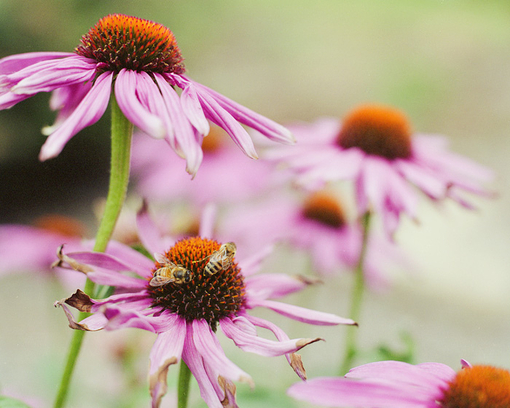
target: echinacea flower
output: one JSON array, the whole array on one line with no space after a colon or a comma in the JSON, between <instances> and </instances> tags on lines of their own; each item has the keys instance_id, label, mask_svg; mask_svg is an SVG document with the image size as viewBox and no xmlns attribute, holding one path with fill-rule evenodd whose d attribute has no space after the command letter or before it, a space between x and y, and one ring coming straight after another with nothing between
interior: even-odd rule
<instances>
[{"instance_id":1,"label":"echinacea flower","mask_svg":"<svg viewBox=\"0 0 510 408\"><path fill-rule=\"evenodd\" d=\"M60 253L61 266L72 268L83 272L96 283L115 287L116 293L108 298L96 301L80 291L56 304L63 307L72 328L84 330L115 329L133 327L151 331L158 335L150 355L149 381L153 407L157 407L167 388L166 378L169 367L182 359L198 382L202 397L210 407L236 406L234 381L252 382L250 376L235 365L225 355L216 336L217 327L242 350L266 356L285 355L295 372L304 380L305 374L301 359L295 352L305 346L318 340L308 338L290 339L278 326L267 320L250 315L247 310L257 307L265 307L296 320L319 325L356 324L352 320L271 300L303 289L309 282L282 274L266 274L254 275L262 259L258 254L244 262L231 259L232 263L213 274L206 273L204 269L213 253L221 248L220 243L211 238L212 222L204 216L199 236L179 240L168 247L145 211L141 211L138 219L140 238L146 248L156 253L156 263L129 247L120 245L108 254L90 252ZM67 305L93 314L80 322L75 321ZM257 328L267 329L275 335L277 342L257 336ZM160 285L152 281L157 274L174 280ZM177 266L181 267L179 271L172 270Z\"/></svg>"},{"instance_id":2,"label":"echinacea flower","mask_svg":"<svg viewBox=\"0 0 510 408\"><path fill-rule=\"evenodd\" d=\"M380 105L364 105L353 110L341 121L334 118L324 118L312 124L290 126L299 143L292 149L276 149L268 153L272 158L285 163L296 175L298 183L310 189L318 189L328 182L351 179L355 184L358 210L363 214L370 209L381 215L387 233L392 236L398 225L401 212L415 219L417 214L418 197L413 187L416 187L436 202L449 198L469 209L474 207L459 193L467 192L484 196L493 195L481 187L483 182L490 181L493 177L492 171L468 159L447 150L447 141L443 136L433 135L413 134L410 124L404 114L394 108Z\"/></svg>"},{"instance_id":3,"label":"echinacea flower","mask_svg":"<svg viewBox=\"0 0 510 408\"><path fill-rule=\"evenodd\" d=\"M438 363L426 363L415 365L393 361L376 362L354 368L343 378L318 378L295 384L289 388L288 394L299 400L305 400L314 404L333 407L371 408L510 408L510 371L486 365L472 365L462 360L463 369L457 373L448 366Z\"/></svg>"},{"instance_id":4,"label":"echinacea flower","mask_svg":"<svg viewBox=\"0 0 510 408\"><path fill-rule=\"evenodd\" d=\"M212 125L208 135L203 139L202 150L204 155L201 170L192 181L180 170L181 164L174 160L168 160L167 156L161 154L161 144L143 134L138 133L134 135L131 167L137 190L141 195L151 201L167 201L175 200L178 191L177 198L187 200L199 206L209 202L220 203L228 201L230 203L251 198L261 193L268 188L270 176L273 165L266 161L247 161L241 153L229 141L226 132L216 125Z\"/></svg>"},{"instance_id":5,"label":"echinacea flower","mask_svg":"<svg viewBox=\"0 0 510 408\"><path fill-rule=\"evenodd\" d=\"M229 237L253 250L260 248L270 242L286 243L310 254L314 271L327 277L341 270L353 270L358 263L362 245L363 235L362 230L358 223L349 221L339 197L331 191L321 190L298 196L281 194L275 198L232 209L219 228L221 237ZM388 240L377 236L372 236L369 240L364 274L367 282L372 288L379 288L387 284L388 278L385 268L390 263L396 263L398 256L395 245Z\"/></svg>"},{"instance_id":6,"label":"echinacea flower","mask_svg":"<svg viewBox=\"0 0 510 408\"><path fill-rule=\"evenodd\" d=\"M49 214L35 220L33 225L9 224L0 225L0 275L23 272L52 274L56 272L50 268L55 259L55 249L63 243L72 251L89 249L84 242L85 228L79 221L62 215ZM59 277L74 287L78 284L83 284L85 280L81 274L62 274L57 271Z\"/></svg>"},{"instance_id":7,"label":"echinacea flower","mask_svg":"<svg viewBox=\"0 0 510 408\"><path fill-rule=\"evenodd\" d=\"M255 159L257 155L251 139L240 123L253 128L272 140L285 143L293 143L293 137L287 129L229 99L184 75L185 70L182 57L173 34L169 29L155 22L120 14L114 14L104 17L82 37L81 43L73 53L57 52L38 52L15 55L0 59L0 109L7 109L37 93L55 91L50 102L51 109L59 111L55 124L45 130L49 137L41 149L40 159L45 160L57 156L69 139L82 129L95 123L105 112L113 89L119 108L129 121L154 138L164 138L179 155L186 158L188 172L195 175L202 158L201 144L203 137L209 133L209 120L226 130L243 152ZM176 86L183 90L180 95L175 91Z\"/></svg>"}]
</instances>

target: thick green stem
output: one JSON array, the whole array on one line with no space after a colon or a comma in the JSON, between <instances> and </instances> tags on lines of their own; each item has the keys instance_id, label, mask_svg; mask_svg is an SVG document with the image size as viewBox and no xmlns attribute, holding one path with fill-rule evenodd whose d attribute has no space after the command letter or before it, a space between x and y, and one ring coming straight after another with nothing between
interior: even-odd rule
<instances>
[{"instance_id":1,"label":"thick green stem","mask_svg":"<svg viewBox=\"0 0 510 408\"><path fill-rule=\"evenodd\" d=\"M121 112L113 96L110 101L111 105L111 161L109 186L104 213L95 239L94 252L104 252L110 239L122 207L125 200L129 178L130 155L133 126ZM85 331L76 330L73 334L64 371L54 406L56 408L62 408L65 404L71 379L84 337ZM93 282L87 279L84 289L85 294L93 295L95 286ZM85 318L89 314L80 312L78 320Z\"/></svg>"},{"instance_id":2,"label":"thick green stem","mask_svg":"<svg viewBox=\"0 0 510 408\"><path fill-rule=\"evenodd\" d=\"M352 292L351 305L349 317L357 322L358 322L360 316L361 306L365 286L364 271L364 263L366 255L369 232L370 217L370 213L368 210L363 216L361 221L363 234L362 239L362 244L357 265L354 272L354 282ZM352 366L353 361L357 353L357 327L347 327L344 357L340 371L340 375L345 375Z\"/></svg>"},{"instance_id":3,"label":"thick green stem","mask_svg":"<svg viewBox=\"0 0 510 408\"><path fill-rule=\"evenodd\" d=\"M183 360L181 360L178 384L178 408L185 408L187 407L189 392L190 382L191 376L191 372L190 370Z\"/></svg>"}]
</instances>

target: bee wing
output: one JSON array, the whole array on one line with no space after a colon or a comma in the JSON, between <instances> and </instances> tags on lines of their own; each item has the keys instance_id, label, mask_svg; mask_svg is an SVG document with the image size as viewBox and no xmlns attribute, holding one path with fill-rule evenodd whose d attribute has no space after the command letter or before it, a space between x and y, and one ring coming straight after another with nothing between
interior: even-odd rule
<instances>
[{"instance_id":1,"label":"bee wing","mask_svg":"<svg viewBox=\"0 0 510 408\"><path fill-rule=\"evenodd\" d=\"M151 280L149 284L151 286L156 287L165 285L175 280L174 278L170 277L168 277L156 274Z\"/></svg>"},{"instance_id":2,"label":"bee wing","mask_svg":"<svg viewBox=\"0 0 510 408\"><path fill-rule=\"evenodd\" d=\"M154 258L158 263L163 264L171 263L171 262L164 254L154 253Z\"/></svg>"}]
</instances>

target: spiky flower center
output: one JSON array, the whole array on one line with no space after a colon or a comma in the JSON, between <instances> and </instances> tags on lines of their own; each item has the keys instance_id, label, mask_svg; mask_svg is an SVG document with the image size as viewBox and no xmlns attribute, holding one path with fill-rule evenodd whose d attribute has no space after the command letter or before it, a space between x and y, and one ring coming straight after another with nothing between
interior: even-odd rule
<instances>
[{"instance_id":1,"label":"spiky flower center","mask_svg":"<svg viewBox=\"0 0 510 408\"><path fill-rule=\"evenodd\" d=\"M341 229L346 224L344 213L338 201L331 194L324 192L315 192L306 199L303 208L303 216L308 219L315 221L323 225L333 228Z\"/></svg>"},{"instance_id":2,"label":"spiky flower center","mask_svg":"<svg viewBox=\"0 0 510 408\"><path fill-rule=\"evenodd\" d=\"M359 148L368 154L382 157L392 160L399 158L408 158L412 155L411 132L410 124L405 115L400 111L390 107L377 105L364 105L350 112L344 119L337 141L340 146L346 149L354 147Z\"/></svg>"},{"instance_id":3,"label":"spiky flower center","mask_svg":"<svg viewBox=\"0 0 510 408\"><path fill-rule=\"evenodd\" d=\"M165 285L155 287L148 285L148 292L153 300L152 305L177 314L188 321L205 319L214 331L220 319L237 313L244 306L245 292L245 286L243 277L240 270L235 262L225 270L221 269L215 274L209 275L204 270L212 254L221 248L217 241L198 237L193 237L180 240L164 254L168 260L187 269L191 272L189 282L176 283L172 282ZM153 273L164 265L156 261Z\"/></svg>"},{"instance_id":4,"label":"spiky flower center","mask_svg":"<svg viewBox=\"0 0 510 408\"><path fill-rule=\"evenodd\" d=\"M96 60L98 64L98 72L112 71L117 72L124 68L140 72L144 71L150 73L175 73L180 74L184 73L183 59L174 36L170 30L162 25L151 21L120 14L114 14L104 17L82 37L81 44L74 51L79 55Z\"/></svg>"},{"instance_id":5,"label":"spiky flower center","mask_svg":"<svg viewBox=\"0 0 510 408\"><path fill-rule=\"evenodd\" d=\"M462 369L450 383L442 398L439 402L441 407L448 408L510 408L510 372L506 370L490 366L476 365L474 367Z\"/></svg>"}]
</instances>

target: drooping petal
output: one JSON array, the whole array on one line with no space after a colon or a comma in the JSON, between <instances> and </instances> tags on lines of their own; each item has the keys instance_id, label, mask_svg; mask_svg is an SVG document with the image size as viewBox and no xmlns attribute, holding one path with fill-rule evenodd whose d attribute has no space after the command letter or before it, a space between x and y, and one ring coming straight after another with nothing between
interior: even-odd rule
<instances>
[{"instance_id":1,"label":"drooping petal","mask_svg":"<svg viewBox=\"0 0 510 408\"><path fill-rule=\"evenodd\" d=\"M186 321L175 315L168 317L171 322L171 329L159 334L151 350L150 357L149 382L150 391L152 398L152 408L159 407L162 397L167 393L167 375L170 366L176 364L180 361L183 351L186 333Z\"/></svg>"},{"instance_id":2,"label":"drooping petal","mask_svg":"<svg viewBox=\"0 0 510 408\"><path fill-rule=\"evenodd\" d=\"M17 71L19 71L29 66L37 63L42 61L54 59L59 58L75 56L77 54L65 52L28 52L30 53L25 53L13 55L0 59L0 75L7 75Z\"/></svg>"},{"instance_id":3,"label":"drooping petal","mask_svg":"<svg viewBox=\"0 0 510 408\"><path fill-rule=\"evenodd\" d=\"M112 73L104 73L97 78L94 85L79 104L75 110L67 118L48 138L42 147L40 152L39 159L43 161L56 156L60 153L67 142L77 133L82 129L91 125L101 118L107 108L111 90L111 85L113 76Z\"/></svg>"},{"instance_id":4,"label":"drooping petal","mask_svg":"<svg viewBox=\"0 0 510 408\"><path fill-rule=\"evenodd\" d=\"M217 103L221 107L240 122L256 130L270 139L281 143L290 144L295 143L295 139L292 134L288 129L224 96L213 90L201 84L188 80L195 85L198 96L204 99L214 99Z\"/></svg>"},{"instance_id":5,"label":"drooping petal","mask_svg":"<svg viewBox=\"0 0 510 408\"><path fill-rule=\"evenodd\" d=\"M140 76L137 72L125 69L122 69L117 76L115 83L115 96L120 109L129 121L151 136L158 139L165 137L166 133L165 127L163 121L149 111L147 106L142 103L142 100L146 100L145 96L140 97L138 93L140 88L138 82L147 80L144 76ZM160 92L153 82L154 92ZM145 85L152 86L146 82Z\"/></svg>"},{"instance_id":6,"label":"drooping petal","mask_svg":"<svg viewBox=\"0 0 510 408\"><path fill-rule=\"evenodd\" d=\"M269 300L255 300L249 299L248 304L248 308L259 307L265 307L285 316L305 323L317 325L335 325L340 324L353 325L357 325L357 323L351 319L343 318L329 313L321 312L293 305L286 304Z\"/></svg>"},{"instance_id":7,"label":"drooping petal","mask_svg":"<svg viewBox=\"0 0 510 408\"><path fill-rule=\"evenodd\" d=\"M285 341L274 341L259 337L253 334L253 329L246 329L246 325L250 324L245 318L225 318L220 320L220 325L222 330L227 337L234 341L235 344L243 350L265 356L269 356L273 357L295 352L307 345L320 340L319 338L311 339L292 339Z\"/></svg>"}]
</instances>

